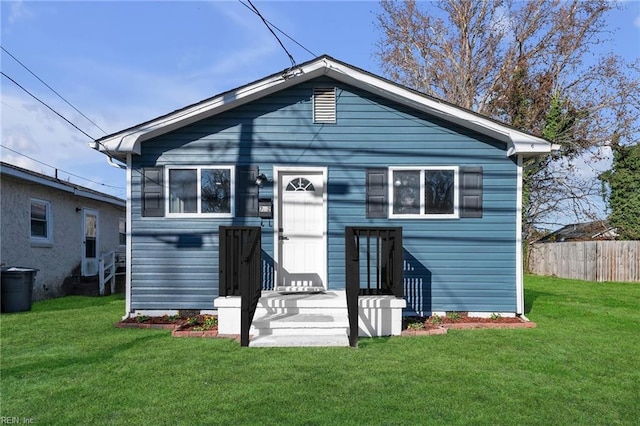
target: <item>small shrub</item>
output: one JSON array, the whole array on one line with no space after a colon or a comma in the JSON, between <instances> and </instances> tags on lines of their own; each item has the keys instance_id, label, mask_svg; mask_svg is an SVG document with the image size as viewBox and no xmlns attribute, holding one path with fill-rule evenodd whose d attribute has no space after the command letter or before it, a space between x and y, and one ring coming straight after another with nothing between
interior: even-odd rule
<instances>
[{"instance_id":1,"label":"small shrub","mask_svg":"<svg viewBox=\"0 0 640 426\"><path fill-rule=\"evenodd\" d=\"M136 316L136 321L139 323L143 323L150 320L150 317L146 315L140 315Z\"/></svg>"},{"instance_id":2,"label":"small shrub","mask_svg":"<svg viewBox=\"0 0 640 426\"><path fill-rule=\"evenodd\" d=\"M433 314L429 320L432 324L437 325L441 324L442 323L442 319L439 315L435 314L434 315Z\"/></svg>"},{"instance_id":3,"label":"small shrub","mask_svg":"<svg viewBox=\"0 0 640 426\"><path fill-rule=\"evenodd\" d=\"M450 319L456 320L461 318L461 316L459 312L452 311L446 313L446 317Z\"/></svg>"},{"instance_id":4,"label":"small shrub","mask_svg":"<svg viewBox=\"0 0 640 426\"><path fill-rule=\"evenodd\" d=\"M407 325L407 329L412 330L419 330L424 328L424 323L422 322L412 322Z\"/></svg>"},{"instance_id":5,"label":"small shrub","mask_svg":"<svg viewBox=\"0 0 640 426\"><path fill-rule=\"evenodd\" d=\"M206 331L214 328L217 324L217 317L212 315L199 315L188 317L185 321L185 325L188 327L192 327L192 331Z\"/></svg>"},{"instance_id":6,"label":"small shrub","mask_svg":"<svg viewBox=\"0 0 640 426\"><path fill-rule=\"evenodd\" d=\"M179 315L164 315L164 317L167 321L174 322L178 320L180 318Z\"/></svg>"},{"instance_id":7,"label":"small shrub","mask_svg":"<svg viewBox=\"0 0 640 426\"><path fill-rule=\"evenodd\" d=\"M497 320L501 318L501 315L496 313L492 313L490 318L493 320Z\"/></svg>"},{"instance_id":8,"label":"small shrub","mask_svg":"<svg viewBox=\"0 0 640 426\"><path fill-rule=\"evenodd\" d=\"M203 326L205 330L208 330L214 328L217 324L217 317L208 315L210 316L205 316L204 322Z\"/></svg>"}]
</instances>

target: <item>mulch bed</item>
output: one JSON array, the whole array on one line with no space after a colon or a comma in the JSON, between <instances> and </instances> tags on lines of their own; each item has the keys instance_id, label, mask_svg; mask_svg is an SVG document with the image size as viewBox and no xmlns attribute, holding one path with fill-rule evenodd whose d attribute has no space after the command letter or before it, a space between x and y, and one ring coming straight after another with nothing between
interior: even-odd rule
<instances>
[{"instance_id":1,"label":"mulch bed","mask_svg":"<svg viewBox=\"0 0 640 426\"><path fill-rule=\"evenodd\" d=\"M213 315L198 315L186 317L174 316L165 316L158 317L140 316L127 318L114 325L119 328L140 328L163 329L168 329L172 330L172 336L177 337L206 337L229 338L239 340L239 335L227 335L218 333L217 317Z\"/></svg>"},{"instance_id":2,"label":"mulch bed","mask_svg":"<svg viewBox=\"0 0 640 426\"><path fill-rule=\"evenodd\" d=\"M424 317L407 317L403 319L403 327L402 336L420 336L446 334L448 329L509 328L536 328L536 323L525 321L519 317L500 317L488 318L470 317L466 312L460 312L453 315ZM212 315L197 315L185 317L164 315L157 317L140 316L127 318L114 325L119 328L137 328L168 329L172 330L172 337L206 337L229 338L239 341L239 335L224 335L218 333L217 317Z\"/></svg>"},{"instance_id":3,"label":"mulch bed","mask_svg":"<svg viewBox=\"0 0 640 426\"><path fill-rule=\"evenodd\" d=\"M497 316L490 318L471 317L465 312L458 312L446 316L414 317L407 317L403 319L403 327L402 336L416 336L446 334L448 329L471 329L490 328L499 329L522 328L535 328L536 324L530 321L526 321L519 317L505 317Z\"/></svg>"}]
</instances>

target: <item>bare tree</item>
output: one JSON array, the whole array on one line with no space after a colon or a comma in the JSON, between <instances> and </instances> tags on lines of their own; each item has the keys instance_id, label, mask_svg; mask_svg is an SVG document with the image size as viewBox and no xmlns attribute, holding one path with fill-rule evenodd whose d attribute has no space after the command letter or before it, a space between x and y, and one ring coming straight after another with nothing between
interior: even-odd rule
<instances>
[{"instance_id":1,"label":"bare tree","mask_svg":"<svg viewBox=\"0 0 640 426\"><path fill-rule=\"evenodd\" d=\"M599 57L591 67L584 64L593 48L607 41L605 15L618 5L608 0L570 0L562 1L540 0L443 0L419 3L383 0L377 23L382 33L377 52L382 68L390 78L408 86L494 118L562 145L561 151L547 158L534 160L527 166L524 223L524 237L531 235L535 225L544 225L560 211L573 211L576 218L586 218L594 215L593 195L600 193L600 185L593 178L583 179L573 164L577 157L589 153L594 156L602 155L601 147L610 145L613 135L628 142L638 140L639 63L627 64L615 56Z\"/></svg>"}]
</instances>

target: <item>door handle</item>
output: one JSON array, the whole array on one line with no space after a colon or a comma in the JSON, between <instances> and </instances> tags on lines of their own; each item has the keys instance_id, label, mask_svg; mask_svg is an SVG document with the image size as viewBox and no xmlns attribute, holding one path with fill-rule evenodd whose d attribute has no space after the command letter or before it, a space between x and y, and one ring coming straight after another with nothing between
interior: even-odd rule
<instances>
[{"instance_id":1,"label":"door handle","mask_svg":"<svg viewBox=\"0 0 640 426\"><path fill-rule=\"evenodd\" d=\"M289 238L285 236L281 236L280 234L279 239L280 240L289 240Z\"/></svg>"}]
</instances>

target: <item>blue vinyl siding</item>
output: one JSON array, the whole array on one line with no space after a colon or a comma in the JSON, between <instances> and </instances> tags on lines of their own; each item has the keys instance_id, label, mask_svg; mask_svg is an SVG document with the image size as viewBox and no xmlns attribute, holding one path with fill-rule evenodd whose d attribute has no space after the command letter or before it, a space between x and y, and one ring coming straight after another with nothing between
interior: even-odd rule
<instances>
[{"instance_id":1,"label":"blue vinyl siding","mask_svg":"<svg viewBox=\"0 0 640 426\"><path fill-rule=\"evenodd\" d=\"M198 219L142 218L140 208L140 171L142 167L174 165L230 164L257 165L269 178L273 178L273 166L328 166L328 283L330 289L344 289L344 226L403 226L406 291L410 299L410 308L425 314L434 311L516 311L516 164L505 155L505 146L487 137L325 78L290 88L143 143L141 156L134 156L132 176L132 309L211 309L218 290L218 226L223 225L260 225L260 219L239 217L231 219L202 218ZM483 217L478 219L365 219L365 168L403 165L422 166L446 165L483 167ZM335 85L337 89L337 124L314 124L312 120L312 88L317 85ZM262 250L265 266L273 262L273 228L265 221ZM260 190L260 197L273 197L273 188L267 186Z\"/></svg>"}]
</instances>

